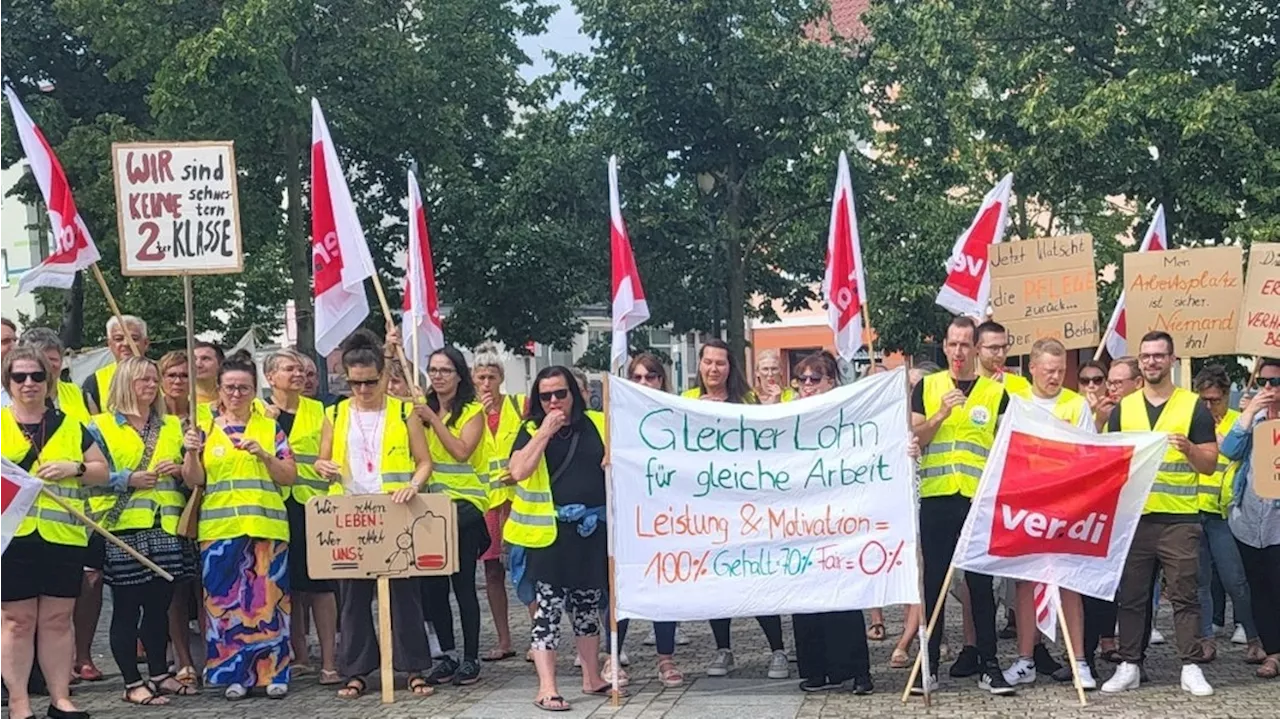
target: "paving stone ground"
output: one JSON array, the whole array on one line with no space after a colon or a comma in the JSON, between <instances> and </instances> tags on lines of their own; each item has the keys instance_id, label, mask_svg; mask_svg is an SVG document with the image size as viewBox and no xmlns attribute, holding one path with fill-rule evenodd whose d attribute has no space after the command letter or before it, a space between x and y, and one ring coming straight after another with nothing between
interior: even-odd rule
<instances>
[{"instance_id":1,"label":"paving stone ground","mask_svg":"<svg viewBox=\"0 0 1280 719\"><path fill-rule=\"evenodd\" d=\"M631 659L632 695L615 709L606 698L580 695L581 676L572 666L572 655L560 655L561 691L574 707L560 715L574 719L825 719L841 717L965 717L969 719L1098 717L1125 719L1141 717L1256 718L1280 716L1280 681L1264 682L1253 677L1253 667L1243 664L1243 649L1219 636L1219 658L1204 669L1217 694L1200 700L1179 690L1179 667L1171 644L1154 646L1147 666L1149 680L1139 691L1113 696L1089 693L1089 707L1081 708L1072 687L1044 678L1012 697L994 697L978 689L974 680L944 679L929 709L920 698L899 702L908 672L887 666L895 635L901 631L901 610L887 611L889 641L871 643L875 695L864 698L842 693L802 694L797 688L798 679L775 681L766 679L767 645L754 620L735 620L732 638L740 670L729 678L708 678L702 673L715 648L705 621L681 625L691 644L678 647L676 658L689 679L682 689L664 689L656 679L653 647L642 646L649 624L634 622L625 647ZM466 688L442 687L433 698L417 699L404 690L401 676L394 705L381 705L376 680L369 693L357 700L338 700L332 687L319 687L314 676L294 680L287 698L280 700L253 697L237 703L226 702L217 690L194 698L180 698L168 707L136 707L122 702L120 676L108 653L105 632L110 612L109 599L94 647L96 664L108 675L106 681L75 686L74 699L97 719L132 719L172 717L179 719L267 719L284 718L329 719L519 719L549 716L531 705L537 683L532 666L517 658L485 664L481 682ZM512 625L517 637L528 636L528 620L512 597ZM481 582L481 602L485 618L482 649L492 647L495 641ZM954 648L961 644L957 610L953 608L948 640ZM1167 604L1162 606L1157 625L1172 639L1172 623ZM1002 664L1007 665L1014 653L1013 641L1001 641ZM790 621L784 620L788 650L793 649ZM42 716L46 704L39 697L32 707ZM1102 662L1103 677L1110 676L1111 667Z\"/></svg>"}]
</instances>

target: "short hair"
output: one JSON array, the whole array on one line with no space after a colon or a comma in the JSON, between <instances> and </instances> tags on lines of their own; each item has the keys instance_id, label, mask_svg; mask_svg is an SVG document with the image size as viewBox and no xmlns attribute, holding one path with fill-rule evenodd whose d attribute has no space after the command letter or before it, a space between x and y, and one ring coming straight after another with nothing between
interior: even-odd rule
<instances>
[{"instance_id":1,"label":"short hair","mask_svg":"<svg viewBox=\"0 0 1280 719\"><path fill-rule=\"evenodd\" d=\"M251 376L255 392L258 387L258 380L257 367L250 352L246 349L241 349L233 353L220 363L217 379L220 387L224 373L237 371L247 373Z\"/></svg>"},{"instance_id":2,"label":"short hair","mask_svg":"<svg viewBox=\"0 0 1280 719\"><path fill-rule=\"evenodd\" d=\"M1258 372L1267 368L1280 368L1280 358L1261 358L1258 368Z\"/></svg>"},{"instance_id":3,"label":"short hair","mask_svg":"<svg viewBox=\"0 0 1280 719\"><path fill-rule=\"evenodd\" d=\"M1230 393L1231 381L1225 367L1219 364L1212 364L1204 367L1194 376L1193 385L1197 392L1210 388L1217 388L1226 393Z\"/></svg>"},{"instance_id":4,"label":"short hair","mask_svg":"<svg viewBox=\"0 0 1280 719\"><path fill-rule=\"evenodd\" d=\"M220 364L226 357L224 350L219 344L208 341L196 341L193 345L193 350L205 349L209 349L213 350Z\"/></svg>"},{"instance_id":5,"label":"short hair","mask_svg":"<svg viewBox=\"0 0 1280 719\"><path fill-rule=\"evenodd\" d=\"M1134 356L1122 356L1113 360L1110 367L1113 368L1119 365L1123 365L1129 369L1130 379L1135 379L1141 377L1141 371L1138 359Z\"/></svg>"},{"instance_id":6,"label":"short hair","mask_svg":"<svg viewBox=\"0 0 1280 719\"><path fill-rule=\"evenodd\" d=\"M755 358L757 364L764 359L773 359L781 362L781 353L776 349L763 349L756 353Z\"/></svg>"},{"instance_id":7,"label":"short hair","mask_svg":"<svg viewBox=\"0 0 1280 719\"><path fill-rule=\"evenodd\" d=\"M148 367L156 370L158 381L160 377L158 366L146 357L128 357L118 362L117 369L111 380L103 409L107 412L117 412L127 415L144 415L144 408L138 405L137 396L133 390L133 382L141 378ZM157 393L149 411L161 417L165 415L165 405L163 393L157 387Z\"/></svg>"},{"instance_id":8,"label":"short hair","mask_svg":"<svg viewBox=\"0 0 1280 719\"><path fill-rule=\"evenodd\" d=\"M5 355L2 367L2 377L5 390L8 390L12 377L12 365L18 361L28 360L36 362L46 374L46 387L50 397L55 396L57 389L58 377L54 375L51 367L44 353L31 346L18 345Z\"/></svg>"},{"instance_id":9,"label":"short hair","mask_svg":"<svg viewBox=\"0 0 1280 719\"><path fill-rule=\"evenodd\" d=\"M148 338L148 328L146 323L139 317L132 315L120 315L117 319L117 315L113 315L106 321L106 334L109 337L113 329L117 327L122 320L125 327L134 327L138 329L142 338Z\"/></svg>"},{"instance_id":10,"label":"short hair","mask_svg":"<svg viewBox=\"0 0 1280 719\"><path fill-rule=\"evenodd\" d=\"M1149 342L1162 341L1166 343L1169 350L1169 354L1176 354L1176 349L1174 340L1170 334L1164 331L1158 330L1154 330L1148 332L1141 337L1140 344Z\"/></svg>"},{"instance_id":11,"label":"short hair","mask_svg":"<svg viewBox=\"0 0 1280 719\"><path fill-rule=\"evenodd\" d=\"M17 327L13 321L6 317L0 317L0 325L7 327L16 333L17 333Z\"/></svg>"},{"instance_id":12,"label":"short hair","mask_svg":"<svg viewBox=\"0 0 1280 719\"><path fill-rule=\"evenodd\" d=\"M661 379L660 390L668 393L670 389L667 372L661 361L655 354L648 352L643 352L633 357L628 365L627 374L629 379L638 367L642 367L648 371L659 375Z\"/></svg>"},{"instance_id":13,"label":"short hair","mask_svg":"<svg viewBox=\"0 0 1280 719\"><path fill-rule=\"evenodd\" d=\"M32 347L42 352L46 352L52 350L61 355L65 349L60 337L56 331L47 327L32 327L23 333L20 339L20 344Z\"/></svg>"},{"instance_id":14,"label":"short hair","mask_svg":"<svg viewBox=\"0 0 1280 719\"><path fill-rule=\"evenodd\" d=\"M1092 368L1100 370L1105 378L1108 373L1108 367L1100 361L1091 359L1082 363L1078 369L1078 376L1082 375L1085 369Z\"/></svg>"},{"instance_id":15,"label":"short hair","mask_svg":"<svg viewBox=\"0 0 1280 719\"><path fill-rule=\"evenodd\" d=\"M976 342L978 338L977 325L973 318L963 315L958 315L953 317L948 326L948 333L951 328L960 328L970 330L972 337L972 341Z\"/></svg>"},{"instance_id":16,"label":"short hair","mask_svg":"<svg viewBox=\"0 0 1280 719\"><path fill-rule=\"evenodd\" d=\"M282 348L270 353L264 363L264 373L270 375L278 369L279 364L286 360L292 360L297 362L305 368L305 357L295 350L290 348ZM216 349L217 345L211 345Z\"/></svg>"},{"instance_id":17,"label":"short hair","mask_svg":"<svg viewBox=\"0 0 1280 719\"><path fill-rule=\"evenodd\" d=\"M496 369L501 377L505 379L505 357L496 342L486 341L475 347L473 351L472 371L483 367Z\"/></svg>"},{"instance_id":18,"label":"short hair","mask_svg":"<svg viewBox=\"0 0 1280 719\"><path fill-rule=\"evenodd\" d=\"M187 367L188 363L185 351L175 350L166 353L161 357L157 364L158 370L162 379L167 372L172 368L176 366Z\"/></svg>"},{"instance_id":19,"label":"short hair","mask_svg":"<svg viewBox=\"0 0 1280 719\"><path fill-rule=\"evenodd\" d=\"M983 335L990 334L1008 334L1006 327L999 323L993 320L988 320L978 325L975 332L975 341L980 340Z\"/></svg>"},{"instance_id":20,"label":"short hair","mask_svg":"<svg viewBox=\"0 0 1280 719\"><path fill-rule=\"evenodd\" d=\"M362 328L357 330L344 340L340 346L342 351L341 359L344 370L359 366L373 367L380 375L384 371L386 363L382 344L372 332L367 329Z\"/></svg>"},{"instance_id":21,"label":"short hair","mask_svg":"<svg viewBox=\"0 0 1280 719\"><path fill-rule=\"evenodd\" d=\"M824 375L832 380L835 385L841 384L841 376L837 360L829 351L821 350L803 357L797 364L795 372L796 376L800 376L806 371L820 371Z\"/></svg>"},{"instance_id":22,"label":"short hair","mask_svg":"<svg viewBox=\"0 0 1280 719\"><path fill-rule=\"evenodd\" d=\"M924 373L935 373L941 371L942 367L935 362L926 360L924 361L915 363L913 368Z\"/></svg>"},{"instance_id":23,"label":"short hair","mask_svg":"<svg viewBox=\"0 0 1280 719\"><path fill-rule=\"evenodd\" d=\"M1060 341L1054 338L1042 338L1035 341L1030 350L1030 361L1034 362L1040 357L1047 354L1056 357L1065 357L1066 353L1066 348Z\"/></svg>"}]
</instances>

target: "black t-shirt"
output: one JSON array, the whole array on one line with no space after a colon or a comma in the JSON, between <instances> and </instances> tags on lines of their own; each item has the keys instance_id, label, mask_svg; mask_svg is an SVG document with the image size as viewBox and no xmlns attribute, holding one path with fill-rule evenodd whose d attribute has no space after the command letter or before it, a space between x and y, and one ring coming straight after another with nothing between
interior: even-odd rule
<instances>
[{"instance_id":1,"label":"black t-shirt","mask_svg":"<svg viewBox=\"0 0 1280 719\"><path fill-rule=\"evenodd\" d=\"M99 390L96 372L92 374L82 383L81 388L86 398L92 400L94 406L103 412L103 403L99 394Z\"/></svg>"},{"instance_id":2,"label":"black t-shirt","mask_svg":"<svg viewBox=\"0 0 1280 719\"><path fill-rule=\"evenodd\" d=\"M61 411L54 408L48 408L40 423L18 423L24 434L32 444L35 453L29 453L29 456L35 457L58 431L64 422L71 421ZM94 438L83 426L79 425L81 452L87 452L94 444Z\"/></svg>"},{"instance_id":3,"label":"black t-shirt","mask_svg":"<svg viewBox=\"0 0 1280 719\"><path fill-rule=\"evenodd\" d=\"M296 413L287 411L280 407L276 421L280 428L286 436L290 436L294 422L296 418ZM270 397L265 401L272 406L276 406Z\"/></svg>"},{"instance_id":4,"label":"black t-shirt","mask_svg":"<svg viewBox=\"0 0 1280 719\"><path fill-rule=\"evenodd\" d=\"M1197 402L1194 408L1190 428L1187 435L1189 442L1194 445L1217 441L1216 424L1208 408L1202 402ZM1150 426L1154 427L1167 404L1153 405L1143 396ZM1121 405L1117 405L1108 419L1107 432L1121 432Z\"/></svg>"},{"instance_id":5,"label":"black t-shirt","mask_svg":"<svg viewBox=\"0 0 1280 719\"><path fill-rule=\"evenodd\" d=\"M554 476L565 460L574 434L581 435L568 467L558 477L554 477L551 484L553 498L556 505L581 504L591 507L605 505L605 475L601 466L604 456L603 443L591 420L584 416L579 421L568 426L573 432L567 433L564 428L548 443L545 455L548 471ZM532 439L526 427L522 426L513 445L512 453L525 447Z\"/></svg>"},{"instance_id":6,"label":"black t-shirt","mask_svg":"<svg viewBox=\"0 0 1280 719\"><path fill-rule=\"evenodd\" d=\"M928 416L925 406L924 397L924 380L916 384L912 391L911 400L911 412ZM953 378L953 382L957 388L961 390L967 398L977 383L977 378L970 380L957 380ZM1007 409L1009 398L1008 392L1002 391L998 414L1003 415Z\"/></svg>"}]
</instances>

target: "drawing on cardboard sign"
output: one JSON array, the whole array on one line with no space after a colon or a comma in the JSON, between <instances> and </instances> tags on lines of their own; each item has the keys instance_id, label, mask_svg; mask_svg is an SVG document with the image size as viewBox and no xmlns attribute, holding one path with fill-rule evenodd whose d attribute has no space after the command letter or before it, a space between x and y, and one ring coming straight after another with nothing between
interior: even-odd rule
<instances>
[{"instance_id":1,"label":"drawing on cardboard sign","mask_svg":"<svg viewBox=\"0 0 1280 719\"><path fill-rule=\"evenodd\" d=\"M364 579L381 576L395 578L453 574L457 569L457 518L455 504L444 494L419 494L403 505L393 502L390 495L334 495L315 497L306 504L306 539L308 547L307 565L310 576L319 579Z\"/></svg>"}]
</instances>

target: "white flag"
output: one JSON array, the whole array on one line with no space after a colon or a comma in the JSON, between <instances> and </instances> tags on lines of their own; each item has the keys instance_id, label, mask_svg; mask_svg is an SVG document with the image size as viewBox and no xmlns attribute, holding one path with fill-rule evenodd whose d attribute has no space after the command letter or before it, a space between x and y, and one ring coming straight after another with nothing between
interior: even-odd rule
<instances>
[{"instance_id":1,"label":"white flag","mask_svg":"<svg viewBox=\"0 0 1280 719\"><path fill-rule=\"evenodd\" d=\"M1107 328L1105 346L1112 360L1128 355L1127 342L1126 301L1125 292L1122 290ZM1167 250L1169 246L1163 205L1159 205L1139 247L1138 252L1160 251Z\"/></svg>"},{"instance_id":2,"label":"white flag","mask_svg":"<svg viewBox=\"0 0 1280 719\"><path fill-rule=\"evenodd\" d=\"M937 304L957 315L966 315L981 319L986 319L990 292L990 279L988 255L991 246L1002 241L1007 221L1008 206L1013 177L1010 172L987 195L968 229L957 238L947 265L948 274L936 300Z\"/></svg>"},{"instance_id":3,"label":"white flag","mask_svg":"<svg viewBox=\"0 0 1280 719\"><path fill-rule=\"evenodd\" d=\"M650 316L631 245L621 214L617 175L617 163L615 155L609 158L608 173L610 197L610 210L612 315L611 371L617 371L626 363L629 352L627 333L647 320Z\"/></svg>"},{"instance_id":4,"label":"white flag","mask_svg":"<svg viewBox=\"0 0 1280 719\"><path fill-rule=\"evenodd\" d=\"M833 197L823 285L824 298L828 305L828 318L834 334L837 353L847 361L852 361L856 353L863 345L863 312L867 302L865 277L860 246L856 209L846 154L842 151L839 155L837 181Z\"/></svg>"},{"instance_id":5,"label":"white flag","mask_svg":"<svg viewBox=\"0 0 1280 719\"><path fill-rule=\"evenodd\" d=\"M408 174L409 227L407 253L407 267L403 297L402 339L411 352L415 345L413 338L418 337L416 344L418 356L413 358L419 372L424 371L432 353L445 346L439 308L425 208L415 174L411 169ZM408 373L413 368L405 368Z\"/></svg>"}]
</instances>

